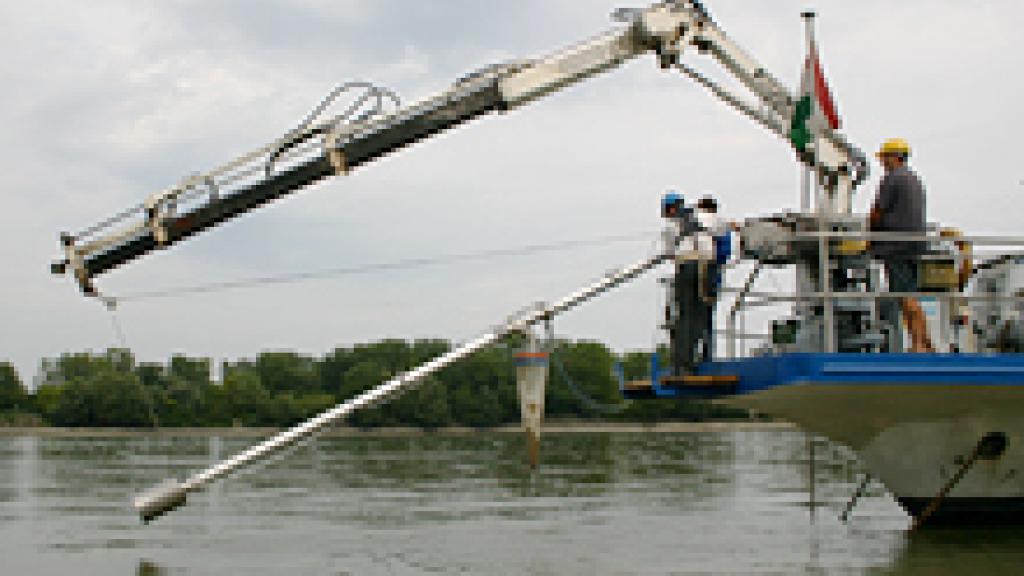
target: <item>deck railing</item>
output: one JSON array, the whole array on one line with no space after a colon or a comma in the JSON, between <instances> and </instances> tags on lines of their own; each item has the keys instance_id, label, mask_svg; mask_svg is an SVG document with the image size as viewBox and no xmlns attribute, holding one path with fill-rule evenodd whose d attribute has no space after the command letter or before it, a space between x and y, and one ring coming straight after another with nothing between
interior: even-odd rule
<instances>
[{"instance_id":1,"label":"deck railing","mask_svg":"<svg viewBox=\"0 0 1024 576\"><path fill-rule=\"evenodd\" d=\"M878 290L839 292L832 290L831 273L835 260L842 255L850 256L848 248L837 245L846 241L874 243L889 242L921 242L930 248L912 259L920 262L937 261L953 265L958 271L965 261L971 266L969 279L973 279L976 273L998 261L1018 259L1024 263L1024 237L988 235L951 235L943 233L933 226L933 230L925 234L879 232L819 231L797 231L779 239L780 243L805 243L816 240L818 247L817 271L818 285L815 291L771 292L754 290L755 286L766 266L758 260L739 286L723 288L722 292L736 295L726 317L726 328L720 334L727 339L727 356L731 359L747 355L747 343L753 341L771 341L772 334L748 333L746 329L747 313L750 309L787 303L794 304L821 303L824 338L822 352L836 352L835 308L840 301L869 301L876 321L879 299L923 298L950 301L966 304L982 302L1024 304L1024 297L1021 293L1009 294L968 294L965 285L942 290L922 290L914 292L893 292ZM880 260L870 259L868 274L877 279L881 265ZM869 256L865 245L855 255Z\"/></svg>"}]
</instances>

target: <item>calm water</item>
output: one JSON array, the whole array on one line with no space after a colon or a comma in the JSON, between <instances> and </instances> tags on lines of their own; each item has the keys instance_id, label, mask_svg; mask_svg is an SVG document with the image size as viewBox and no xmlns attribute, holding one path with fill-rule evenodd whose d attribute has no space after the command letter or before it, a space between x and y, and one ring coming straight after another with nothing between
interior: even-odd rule
<instances>
[{"instance_id":1,"label":"calm water","mask_svg":"<svg viewBox=\"0 0 1024 576\"><path fill-rule=\"evenodd\" d=\"M845 525L836 519L862 472L847 450L820 440L815 451L815 507L811 507L807 436L794 429L663 434L563 434L544 437L541 471L532 474L524 464L523 439L515 435L325 438L297 450L283 460L193 496L187 506L148 526L141 526L127 505L130 494L170 475L181 477L253 442L248 438L92 438L0 437L0 574L395 574L530 574L541 575L742 573L747 574L1024 574L1024 530L931 530L908 535L908 519L888 494L876 486Z\"/></svg>"}]
</instances>

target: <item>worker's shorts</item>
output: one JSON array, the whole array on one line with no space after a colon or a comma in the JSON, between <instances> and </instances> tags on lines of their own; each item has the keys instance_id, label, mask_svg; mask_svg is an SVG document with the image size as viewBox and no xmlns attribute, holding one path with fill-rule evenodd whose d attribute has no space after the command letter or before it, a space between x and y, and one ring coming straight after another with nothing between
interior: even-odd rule
<instances>
[{"instance_id":1,"label":"worker's shorts","mask_svg":"<svg viewBox=\"0 0 1024 576\"><path fill-rule=\"evenodd\" d=\"M889 293L918 292L918 260L905 259L887 259L883 261L886 273ZM902 308L900 298L881 297L878 302L879 317L883 324L889 328L890 332L887 349L888 352L903 352L902 337L898 336L901 329L900 317Z\"/></svg>"},{"instance_id":2,"label":"worker's shorts","mask_svg":"<svg viewBox=\"0 0 1024 576\"><path fill-rule=\"evenodd\" d=\"M915 259L903 259L887 259L883 261L886 273L889 292L918 292L918 261Z\"/></svg>"}]
</instances>

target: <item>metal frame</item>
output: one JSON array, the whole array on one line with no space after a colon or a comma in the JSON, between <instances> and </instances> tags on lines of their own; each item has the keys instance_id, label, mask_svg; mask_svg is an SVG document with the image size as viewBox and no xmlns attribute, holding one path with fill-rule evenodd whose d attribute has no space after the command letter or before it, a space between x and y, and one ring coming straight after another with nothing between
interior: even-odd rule
<instances>
[{"instance_id":1,"label":"metal frame","mask_svg":"<svg viewBox=\"0 0 1024 576\"><path fill-rule=\"evenodd\" d=\"M835 353L834 305L840 301L869 300L874 310L881 299L903 298L930 299L961 302L967 304L977 302L1013 302L1024 303L1024 296L1008 296L988 294L967 294L957 291L882 292L833 292L827 278L831 260L830 251L832 242L838 240L862 240L870 242L965 242L975 246L1002 247L1024 247L1024 237L977 235L946 237L935 234L916 234L881 232L841 232L826 230L827 217L818 214L821 224L818 231L793 232L783 242L817 241L819 249L818 266L820 284L817 291L804 291L793 293L766 292L753 290L754 286L763 269L760 260L739 288L723 287L722 292L738 294L729 312L724 334L727 339L727 357L731 360L746 356L745 342L771 339L767 334L750 334L746 332L746 313L749 309L767 307L784 303L821 302L823 309L822 318L826 337L823 353ZM978 261L978 252L973 252L969 258L961 254L943 255L925 254L916 259L922 261L933 260ZM994 260L1019 254L1014 252L995 251L990 259ZM737 318L740 325L737 330Z\"/></svg>"}]
</instances>

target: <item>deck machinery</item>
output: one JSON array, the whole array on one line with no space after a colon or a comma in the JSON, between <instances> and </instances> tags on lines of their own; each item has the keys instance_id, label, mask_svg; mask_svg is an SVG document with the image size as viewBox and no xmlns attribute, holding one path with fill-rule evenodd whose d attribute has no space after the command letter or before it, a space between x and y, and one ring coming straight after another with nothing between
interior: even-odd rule
<instances>
[{"instance_id":1,"label":"deck machinery","mask_svg":"<svg viewBox=\"0 0 1024 576\"><path fill-rule=\"evenodd\" d=\"M332 176L342 176L405 147L492 113L506 113L650 53L660 68L681 73L791 146L819 194L816 210L748 220L740 226L741 255L757 264L742 287L722 294L735 298L725 334L730 340L728 359L706 358L693 370L665 375L655 368L646 384L627 386L623 393L630 397L669 397L700 394L789 419L856 448L876 475L918 516L942 493L941 511L951 518L1007 517L1006 512L1024 504L1023 430L1016 417L1024 406L1024 364L1018 356L969 354L934 356L895 354L902 330L877 322L878 274L863 248L864 221L850 214L852 193L869 176L866 158L837 131L823 125L798 147L789 138L800 99L723 32L699 0L680 0L615 11L615 28L546 56L492 65L460 78L445 91L405 107L392 92L363 82L340 85L305 121L279 139L213 170L192 174L134 206L78 233L61 233L62 257L51 265L53 273L71 275L85 294L104 298L95 283L96 277ZM188 494L314 435L359 409L384 401L415 385L427 375L510 333L529 329L637 277L672 259L668 251L614 272L563 299L516 316L458 348L183 481L171 479L136 497L134 508L147 522L184 503ZM743 307L781 301L792 307L791 316L775 323L771 340L741 358L734 344L741 335L732 321ZM796 293L788 297L755 292L756 274L769 266L788 266L796 278ZM750 93L738 95L685 64L691 52L706 54ZM1006 303L1020 295L1006 286L985 301L991 326L1002 326ZM961 287L947 284L935 296L947 312L967 302ZM936 241L938 261L964 259ZM344 98L347 104L341 113L324 117L329 103ZM997 338L982 335L972 349L981 351Z\"/></svg>"}]
</instances>

